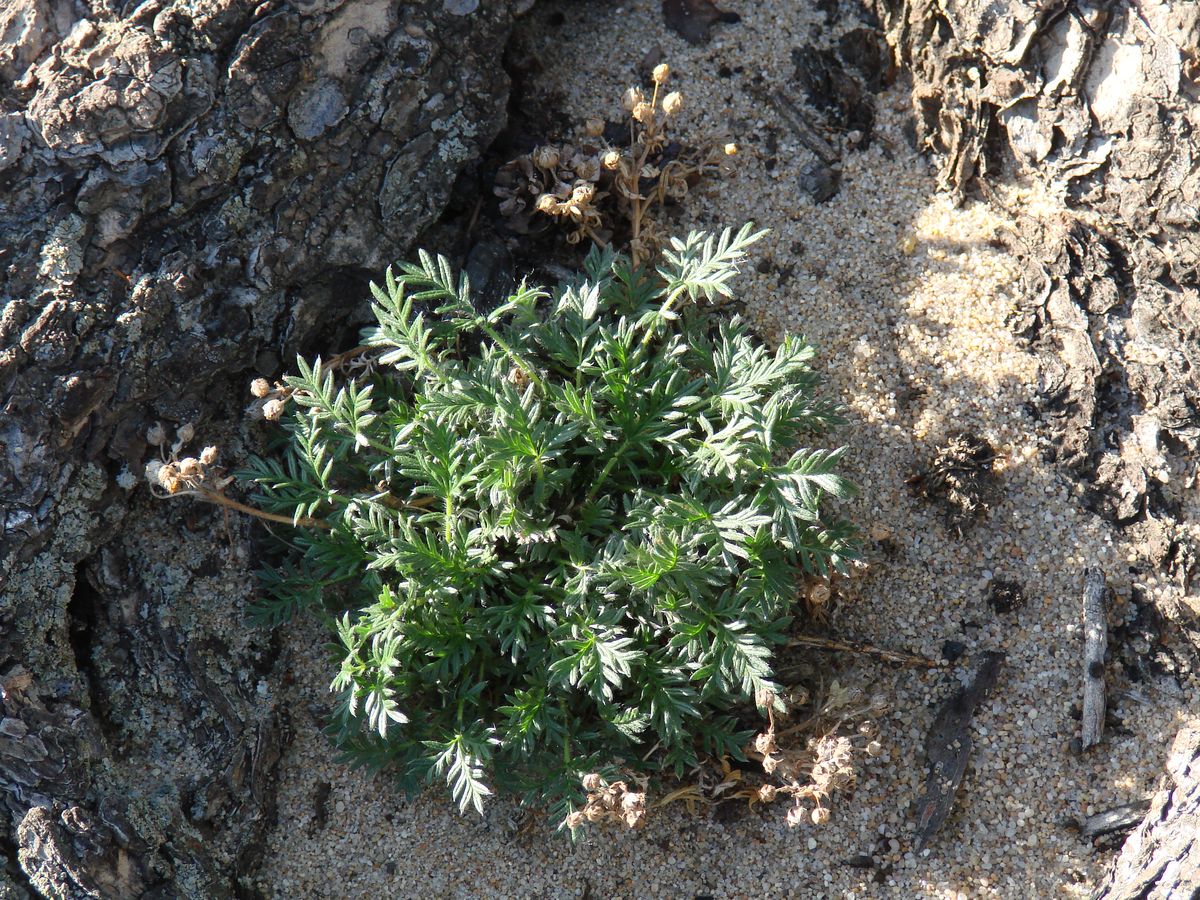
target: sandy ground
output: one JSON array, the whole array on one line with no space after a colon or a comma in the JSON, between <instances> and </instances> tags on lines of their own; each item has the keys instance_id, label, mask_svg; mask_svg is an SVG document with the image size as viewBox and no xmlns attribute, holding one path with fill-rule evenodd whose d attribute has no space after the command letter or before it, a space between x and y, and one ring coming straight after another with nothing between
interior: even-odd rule
<instances>
[{"instance_id":1,"label":"sandy ground","mask_svg":"<svg viewBox=\"0 0 1200 900\"><path fill-rule=\"evenodd\" d=\"M320 651L325 638L312 623L293 623L283 639L296 681L271 688L291 713L295 739L282 765L279 816L257 887L272 897L1009 897L1086 896L1110 861L1062 823L1151 792L1170 741L1199 703L1161 686L1131 686L1117 678L1109 701L1126 726L1082 758L1068 748L1079 727L1069 713L1080 697L1080 591L1084 566L1101 566L1117 594L1117 618L1130 591L1135 550L1072 499L1077 487L1042 457L1048 443L1026 410L1035 397L1036 364L1004 326L1018 289L1010 223L978 203L957 207L936 192L930 169L901 135L908 95L900 85L877 97L877 130L869 149L846 155L841 192L817 206L795 186L811 157L752 91L753 78L785 87L792 77L791 48L812 41L825 16L790 0L726 2L744 21L721 27L708 46L690 47L664 27L657 0L623 4L562 2L541 5L524 28L544 67L545 88L562 92L574 122L593 114L617 118L619 97L647 51L660 45L687 100L684 134L724 134L743 146L737 178L709 185L690 198L680 230L755 222L772 230L740 282L748 315L769 339L800 331L818 347L829 393L847 404L852 419L838 437L851 446L849 469L863 491L846 512L874 536L867 566L844 587L830 625L835 633L939 658L946 640L965 643L966 657L932 671L896 670L857 656L828 661L842 683L888 697L890 708L878 721L885 753L863 764L855 794L837 799L830 824L786 827L782 808L761 808L726 823L672 806L639 832L591 831L577 847L526 819L512 802L494 802L485 818L459 816L437 792L408 803L386 779L347 770L316 727L331 672ZM939 702L965 677L985 649L1008 654L998 689L974 717L975 749L955 811L927 850L914 851L911 805L924 778L924 739ZM960 537L904 485L951 431L971 429L1004 453L1003 496L984 521ZM1029 599L1019 612L997 615L984 599L992 578L1019 580ZM771 127L779 131L778 164L768 172L760 151ZM874 869L849 867L844 860L866 854ZM741 70L721 78L721 65Z\"/></svg>"}]
</instances>

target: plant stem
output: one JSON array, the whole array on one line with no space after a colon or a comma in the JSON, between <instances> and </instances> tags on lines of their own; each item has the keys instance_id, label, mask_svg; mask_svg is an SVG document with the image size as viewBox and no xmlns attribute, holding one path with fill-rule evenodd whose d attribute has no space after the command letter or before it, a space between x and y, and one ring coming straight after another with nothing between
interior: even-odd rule
<instances>
[{"instance_id":1,"label":"plant stem","mask_svg":"<svg viewBox=\"0 0 1200 900\"><path fill-rule=\"evenodd\" d=\"M939 664L933 659L901 651L893 651L864 642L841 641L814 636L800 635L792 638L788 641L787 646L801 646L821 650L862 654L898 664L928 668L935 668Z\"/></svg>"},{"instance_id":2,"label":"plant stem","mask_svg":"<svg viewBox=\"0 0 1200 900\"><path fill-rule=\"evenodd\" d=\"M593 483L585 497L585 502L591 501L600 487L604 484L618 460L627 448L627 442L623 441L609 458L601 471Z\"/></svg>"},{"instance_id":3,"label":"plant stem","mask_svg":"<svg viewBox=\"0 0 1200 900\"><path fill-rule=\"evenodd\" d=\"M477 320L477 325L500 347L518 368L535 383L544 395L546 391L545 383L532 366L519 355L499 334L486 320L481 317Z\"/></svg>"},{"instance_id":4,"label":"plant stem","mask_svg":"<svg viewBox=\"0 0 1200 900\"><path fill-rule=\"evenodd\" d=\"M182 494L195 494L208 502L268 521L304 527L311 527L331 530L332 526L322 520L310 517L297 518L266 512L231 499L219 493L197 485L191 490L180 492Z\"/></svg>"}]
</instances>

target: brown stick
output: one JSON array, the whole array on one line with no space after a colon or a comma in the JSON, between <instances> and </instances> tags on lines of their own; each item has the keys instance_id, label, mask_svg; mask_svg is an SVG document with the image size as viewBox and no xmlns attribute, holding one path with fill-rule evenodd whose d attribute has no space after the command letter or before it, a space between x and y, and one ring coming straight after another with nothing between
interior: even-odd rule
<instances>
[{"instance_id":1,"label":"brown stick","mask_svg":"<svg viewBox=\"0 0 1200 900\"><path fill-rule=\"evenodd\" d=\"M844 652L861 654L904 665L934 668L939 663L925 657L904 652L885 649L863 642L847 642L812 636L803 636L792 637L787 646L801 646L834 652Z\"/></svg>"},{"instance_id":2,"label":"brown stick","mask_svg":"<svg viewBox=\"0 0 1200 900\"><path fill-rule=\"evenodd\" d=\"M332 527L322 520L309 517L302 517L297 519L279 514L275 514L263 511L231 499L221 494L198 486L179 493L193 493L208 502L265 520L291 525L320 528L328 530Z\"/></svg>"},{"instance_id":3,"label":"brown stick","mask_svg":"<svg viewBox=\"0 0 1200 900\"><path fill-rule=\"evenodd\" d=\"M838 161L838 155L829 144L808 121L804 113L778 89L768 94L768 100L804 145L827 165L832 165Z\"/></svg>"}]
</instances>

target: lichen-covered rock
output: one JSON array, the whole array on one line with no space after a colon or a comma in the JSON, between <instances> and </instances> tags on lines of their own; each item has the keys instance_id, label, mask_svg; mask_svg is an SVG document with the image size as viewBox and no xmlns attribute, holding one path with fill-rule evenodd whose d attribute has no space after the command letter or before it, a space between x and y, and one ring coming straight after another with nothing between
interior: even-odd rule
<instances>
[{"instance_id":1,"label":"lichen-covered rock","mask_svg":"<svg viewBox=\"0 0 1200 900\"><path fill-rule=\"evenodd\" d=\"M35 889L62 896L229 895L254 856L255 837L272 804L269 785L285 726L262 684L272 660L266 638L240 625L251 553L238 525L147 505L127 520L132 479L148 458L147 428L192 422L231 434L229 401L253 373L272 377L300 347L340 324L361 293L363 277L400 258L442 209L459 172L502 128L508 87L498 52L525 0L467 4L351 0L245 3L240 0L148 0L137 5L65 0L15 0L0 6L0 694L0 823Z\"/></svg>"}]
</instances>

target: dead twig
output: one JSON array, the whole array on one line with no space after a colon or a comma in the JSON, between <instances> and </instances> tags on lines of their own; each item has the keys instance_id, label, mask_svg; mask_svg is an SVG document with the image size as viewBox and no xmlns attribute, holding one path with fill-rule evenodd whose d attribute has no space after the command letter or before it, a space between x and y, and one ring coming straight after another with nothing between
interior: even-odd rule
<instances>
[{"instance_id":1,"label":"dead twig","mask_svg":"<svg viewBox=\"0 0 1200 900\"><path fill-rule=\"evenodd\" d=\"M767 98L782 119L792 130L803 145L820 158L825 165L830 166L838 162L839 156L830 145L810 122L802 110L778 89L768 94Z\"/></svg>"},{"instance_id":2,"label":"dead twig","mask_svg":"<svg viewBox=\"0 0 1200 900\"><path fill-rule=\"evenodd\" d=\"M1104 661L1107 648L1107 624L1106 583L1104 575L1099 569L1090 568L1085 571L1083 599L1084 649L1084 671L1081 749L1085 750L1102 740L1106 704L1105 687L1105 666Z\"/></svg>"},{"instance_id":3,"label":"dead twig","mask_svg":"<svg viewBox=\"0 0 1200 900\"><path fill-rule=\"evenodd\" d=\"M193 495L210 503L264 520L303 527L321 528L327 530L331 528L329 524L322 520L310 517L301 517L297 518L268 512L255 508L231 499L220 493L201 486L197 486L191 489L179 492L179 495Z\"/></svg>"},{"instance_id":4,"label":"dead twig","mask_svg":"<svg viewBox=\"0 0 1200 900\"><path fill-rule=\"evenodd\" d=\"M907 666L917 666L932 669L938 665L937 661L919 655L877 647L866 642L834 640L820 637L802 635L794 637L788 642L788 646L801 646L813 649L866 655Z\"/></svg>"}]
</instances>

